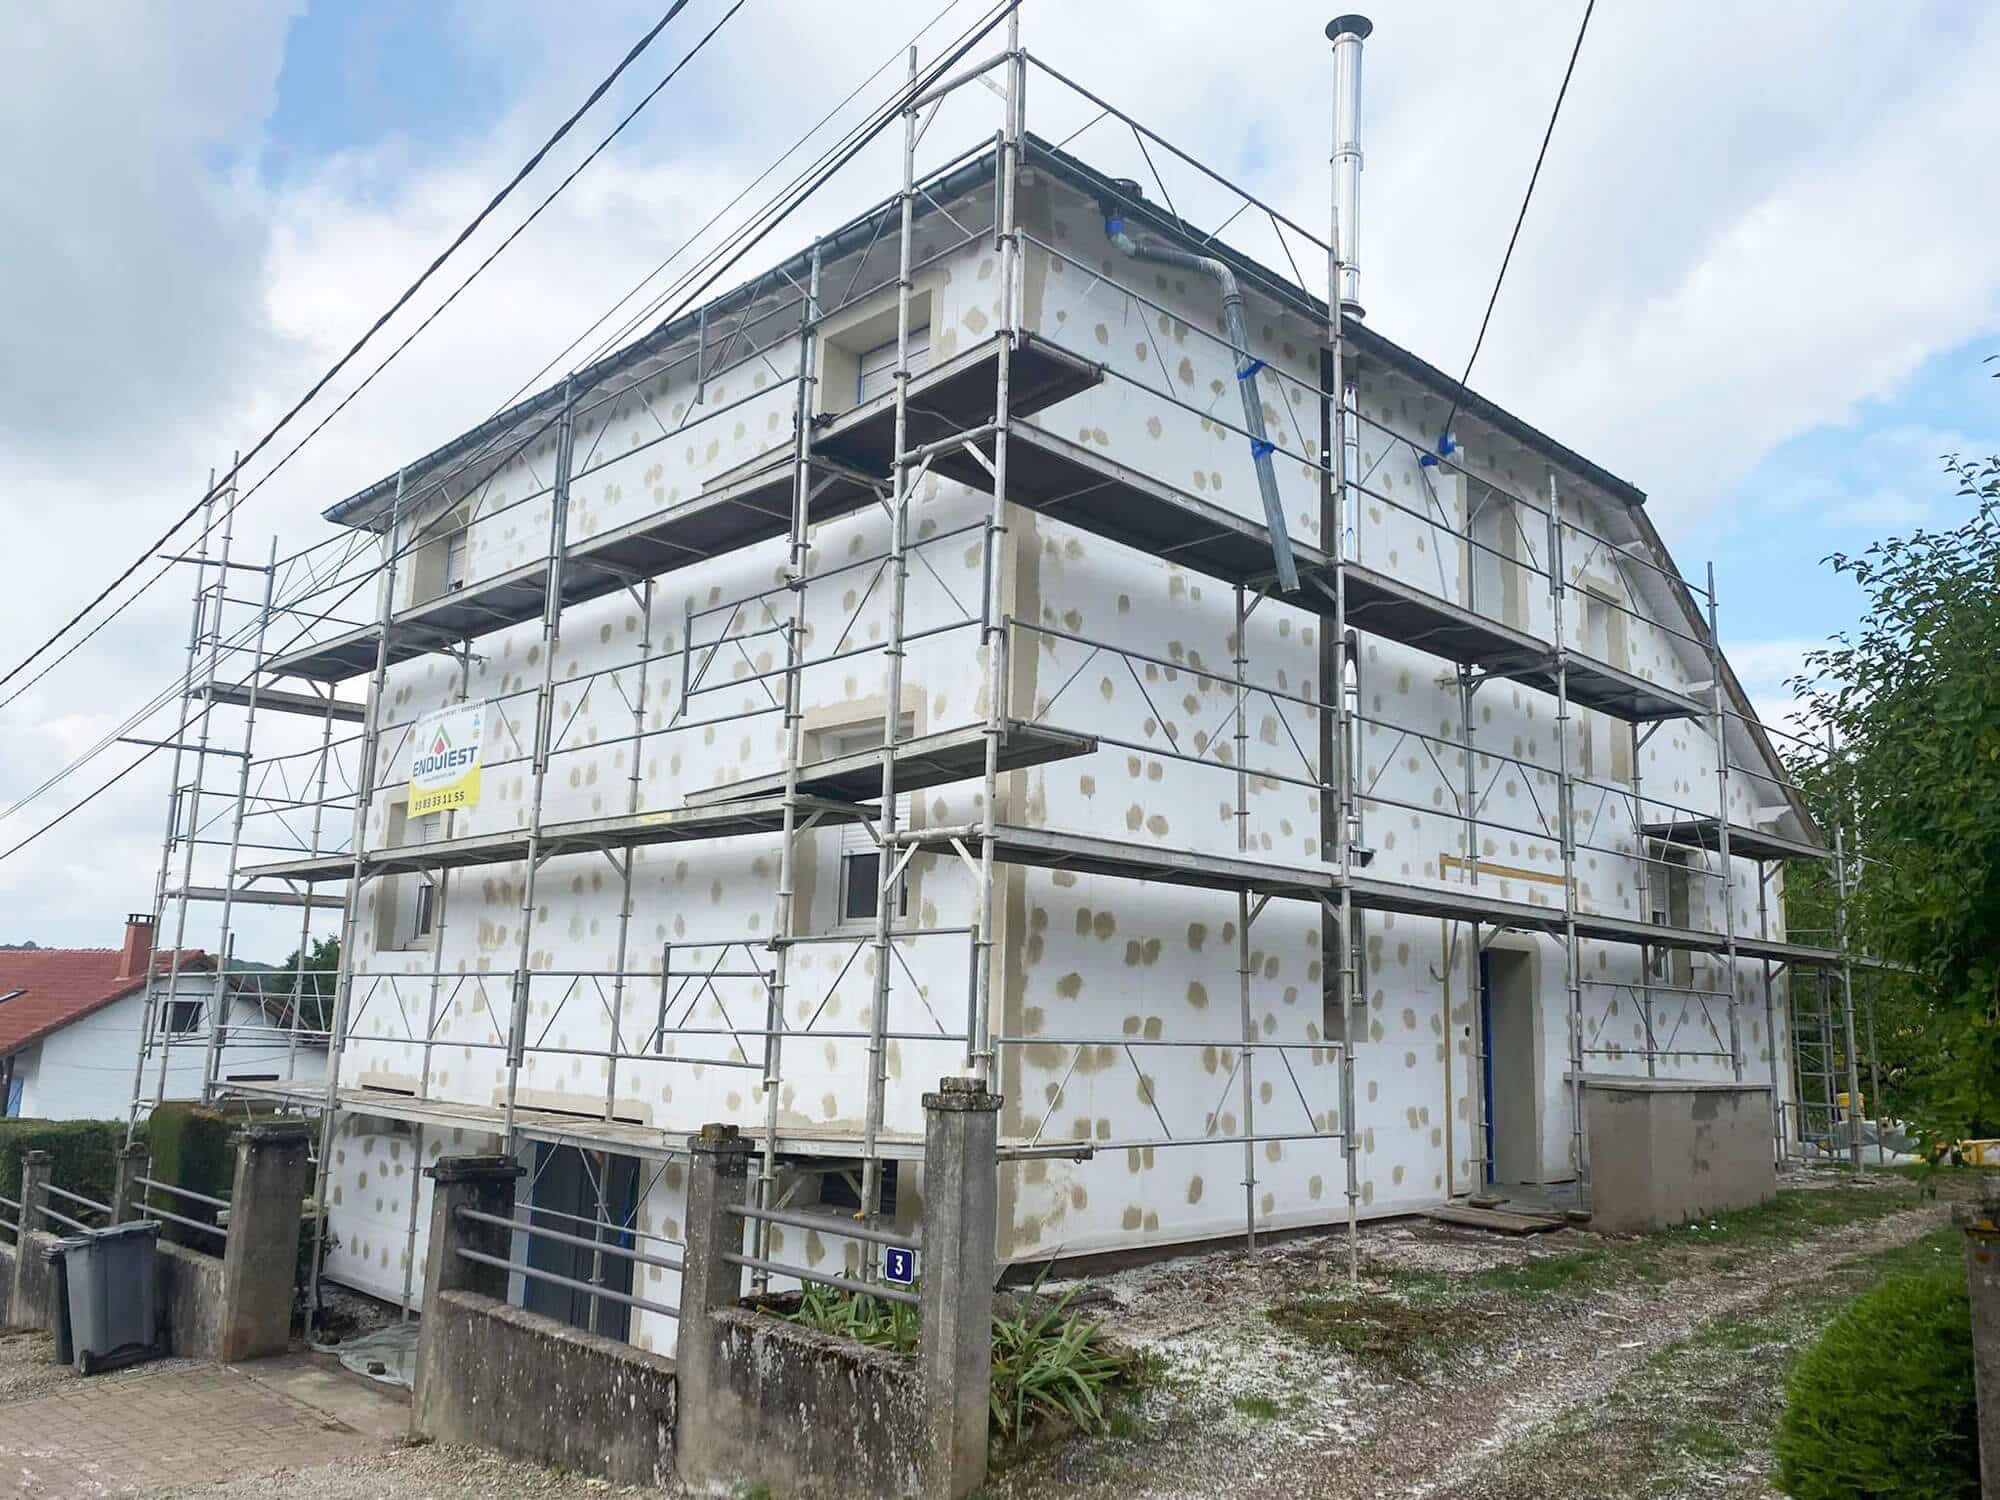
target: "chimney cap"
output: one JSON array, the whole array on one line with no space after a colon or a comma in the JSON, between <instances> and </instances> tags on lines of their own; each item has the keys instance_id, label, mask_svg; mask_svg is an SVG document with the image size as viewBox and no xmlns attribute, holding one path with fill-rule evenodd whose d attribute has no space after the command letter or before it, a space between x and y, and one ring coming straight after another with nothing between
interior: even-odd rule
<instances>
[{"instance_id":1,"label":"chimney cap","mask_svg":"<svg viewBox=\"0 0 2000 1500\"><path fill-rule=\"evenodd\" d=\"M1351 34L1358 40L1365 40L1372 34L1373 24L1367 17L1357 14L1346 14L1337 17L1326 26L1325 35L1329 41L1338 41L1342 36Z\"/></svg>"}]
</instances>

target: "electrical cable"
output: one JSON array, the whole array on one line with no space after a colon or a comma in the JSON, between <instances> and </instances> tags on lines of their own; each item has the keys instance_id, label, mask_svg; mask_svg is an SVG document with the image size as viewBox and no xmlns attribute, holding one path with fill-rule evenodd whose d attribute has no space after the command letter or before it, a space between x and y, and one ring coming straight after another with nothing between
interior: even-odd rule
<instances>
[{"instance_id":1,"label":"electrical cable","mask_svg":"<svg viewBox=\"0 0 2000 1500\"><path fill-rule=\"evenodd\" d=\"M10 682L93 611L145 564L148 556L168 546L175 534L198 514L203 506L232 485L239 474L356 356L365 345L396 315L565 137L586 112L593 107L690 1L674 0L665 14L648 30L557 129L366 331L247 452L238 457L228 473L108 584L47 639L0 677L0 686Z\"/></svg>"},{"instance_id":2,"label":"electrical cable","mask_svg":"<svg viewBox=\"0 0 2000 1500\"><path fill-rule=\"evenodd\" d=\"M1448 441L1451 427L1482 345L1545 159L1594 9L1595 0L1588 0L1530 178L1470 355L1446 420L1440 431L1440 450Z\"/></svg>"}]
</instances>

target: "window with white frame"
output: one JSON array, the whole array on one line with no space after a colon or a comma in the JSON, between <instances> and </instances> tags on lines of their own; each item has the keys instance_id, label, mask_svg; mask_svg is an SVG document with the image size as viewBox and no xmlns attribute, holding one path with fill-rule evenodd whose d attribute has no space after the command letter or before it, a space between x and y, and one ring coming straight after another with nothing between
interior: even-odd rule
<instances>
[{"instance_id":1,"label":"window with white frame","mask_svg":"<svg viewBox=\"0 0 2000 1500\"><path fill-rule=\"evenodd\" d=\"M877 844L870 824L857 822L841 825L839 832L839 872L835 921L838 927L872 929L879 911L883 852ZM876 718L814 733L814 759L837 759L881 750L884 736L883 720ZM908 828L912 798L905 792L897 797L897 827ZM908 914L909 891L907 873L897 881L898 917ZM905 714L902 732L906 737L911 729L910 716Z\"/></svg>"},{"instance_id":2,"label":"window with white frame","mask_svg":"<svg viewBox=\"0 0 2000 1500\"><path fill-rule=\"evenodd\" d=\"M858 353L854 404L859 405L893 389L899 342L893 338ZM927 325L910 329L909 338L909 367L914 374L927 367L930 344L930 331Z\"/></svg>"},{"instance_id":3,"label":"window with white frame","mask_svg":"<svg viewBox=\"0 0 2000 1500\"><path fill-rule=\"evenodd\" d=\"M424 950L430 948L435 928L437 890L435 871L413 871L380 878L377 896L376 925L378 951ZM403 848L431 843L441 838L444 813L438 812L410 819L406 795L388 804L384 848Z\"/></svg>"}]
</instances>

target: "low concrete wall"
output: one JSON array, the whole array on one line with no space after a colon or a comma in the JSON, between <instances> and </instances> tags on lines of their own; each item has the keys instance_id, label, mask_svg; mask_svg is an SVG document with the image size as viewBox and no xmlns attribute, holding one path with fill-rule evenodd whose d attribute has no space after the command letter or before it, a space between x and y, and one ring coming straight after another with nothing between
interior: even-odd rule
<instances>
[{"instance_id":1,"label":"low concrete wall","mask_svg":"<svg viewBox=\"0 0 2000 1500\"><path fill-rule=\"evenodd\" d=\"M12 1298L16 1259L13 1247L0 1244L0 1329L13 1327L12 1318Z\"/></svg>"},{"instance_id":2,"label":"low concrete wall","mask_svg":"<svg viewBox=\"0 0 2000 1500\"><path fill-rule=\"evenodd\" d=\"M1591 1184L1592 1228L1610 1232L1629 1232L1673 1226L1710 1213L1751 1206L1774 1197L1776 1189L1769 1087L1732 1084L1640 1080L1587 1080L1584 1087Z\"/></svg>"},{"instance_id":3,"label":"low concrete wall","mask_svg":"<svg viewBox=\"0 0 2000 1500\"><path fill-rule=\"evenodd\" d=\"M711 1313L715 1325L713 1410L701 1426L707 1473L752 1476L785 1497L906 1496L920 1493L925 1426L917 1360L814 1331L766 1313L738 1308Z\"/></svg>"},{"instance_id":4,"label":"low concrete wall","mask_svg":"<svg viewBox=\"0 0 2000 1500\"><path fill-rule=\"evenodd\" d=\"M674 1483L674 1437L678 1396L673 1362L476 1293L448 1289L425 1306L423 1335L427 1364L412 1413L413 1431L434 1440L471 1444L625 1484L665 1487Z\"/></svg>"},{"instance_id":5,"label":"low concrete wall","mask_svg":"<svg viewBox=\"0 0 2000 1500\"><path fill-rule=\"evenodd\" d=\"M220 1359L223 1314L223 1260L163 1240L159 1242L156 1262L159 1314L170 1355L198 1359Z\"/></svg>"}]
</instances>

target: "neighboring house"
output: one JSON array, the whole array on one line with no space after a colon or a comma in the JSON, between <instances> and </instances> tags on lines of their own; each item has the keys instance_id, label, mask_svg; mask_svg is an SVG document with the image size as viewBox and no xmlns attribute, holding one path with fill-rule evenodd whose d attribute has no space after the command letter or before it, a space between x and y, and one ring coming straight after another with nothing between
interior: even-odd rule
<instances>
[{"instance_id":1,"label":"neighboring house","mask_svg":"<svg viewBox=\"0 0 2000 1500\"><path fill-rule=\"evenodd\" d=\"M1011 1263L1341 1222L1349 1211L1342 1070L1351 1055L1355 1211L1402 1215L1497 1182L1550 1183L1578 1175L1578 1074L1789 1086L1783 965L1827 959L1784 945L1775 859L1815 854L1817 837L1634 489L1365 326L1347 330L1354 426L1344 542L1325 465L1324 305L1070 156L1032 140L1015 188L1023 234L1016 287L994 239L994 150L940 173L913 204L908 444L924 444L900 567L886 504L898 320L897 203L578 376L540 395L327 512L389 541L392 622L289 649L266 669L328 684L376 673L370 717L382 744L344 962L350 997L328 1179L334 1278L393 1297L422 1286L427 1163L442 1153L513 1151L531 1171L521 1193L553 1225L602 1218L672 1239L683 1218L682 1143L707 1122L733 1122L764 1146L772 1201L825 1218L771 1245L836 1266L871 1175L887 1222L911 1226L921 1191L922 1092L964 1067L979 1004L1002 1110L999 1255ZM1260 371L1278 497L1308 584L1345 555L1351 657L1343 672L1331 593L1271 589L1272 548L1236 391ZM483 791L411 816L412 729L454 703L484 711ZM1249 364L1226 344L1220 295L1202 272L1133 262L1106 232L1114 197L1126 236L1228 261L1248 293ZM885 732L900 741L889 919L881 941L883 846L870 834ZM996 331L1016 323L1004 506L992 502ZM815 450L810 525L787 536L798 412ZM245 870L249 882L342 881L357 865L347 854ZM1340 869L1334 768L1346 752L1355 855ZM671 1320L615 1311L615 1332L666 1350ZM797 289L829 288L804 370ZM674 1301L674 1277L652 1267L643 1295ZM418 755L456 752L428 728ZM1737 857L1715 851L1720 809ZM1456 448L1433 455L1449 409ZM587 1280L587 1249L559 1269Z\"/></svg>"},{"instance_id":2,"label":"neighboring house","mask_svg":"<svg viewBox=\"0 0 2000 1500\"><path fill-rule=\"evenodd\" d=\"M173 969L170 953L154 954L152 918L144 914L129 916L120 948L0 950L0 1074L7 1116L50 1119L127 1119L132 1103L137 1042L144 1024L150 965L159 978L152 983L157 1035L172 1041L151 1059L140 1088L146 1100L200 1098L217 982L215 959L200 950L182 950L171 992L165 976ZM218 1075L231 1082L322 1079L325 1048L304 1040L294 1045L283 1014L233 982L219 1052Z\"/></svg>"}]
</instances>

